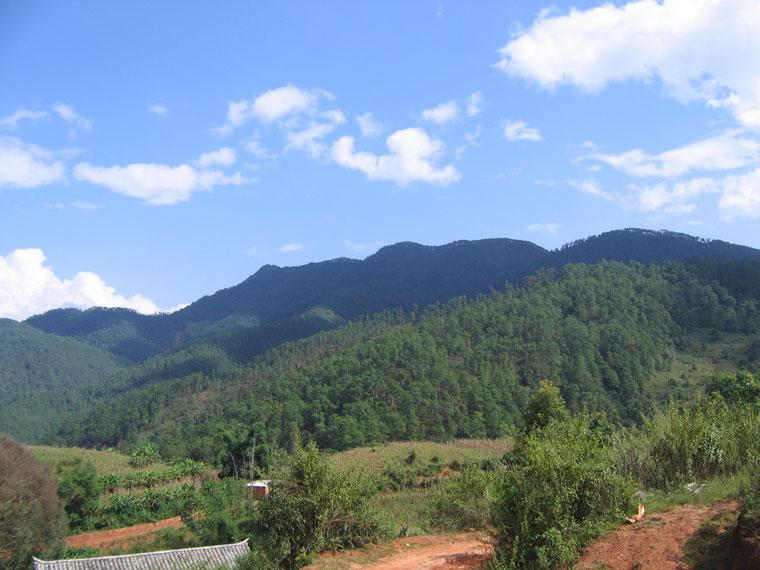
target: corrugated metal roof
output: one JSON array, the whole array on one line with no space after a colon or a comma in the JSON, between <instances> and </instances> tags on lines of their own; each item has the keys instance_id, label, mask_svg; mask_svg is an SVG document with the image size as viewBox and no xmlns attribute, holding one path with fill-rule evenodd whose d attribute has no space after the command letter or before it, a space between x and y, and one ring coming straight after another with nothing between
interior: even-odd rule
<instances>
[{"instance_id":1,"label":"corrugated metal roof","mask_svg":"<svg viewBox=\"0 0 760 570\"><path fill-rule=\"evenodd\" d=\"M214 570L220 568L232 569L238 560L250 552L247 538L245 541L235 544L126 555L52 561L45 561L34 558L34 570Z\"/></svg>"}]
</instances>

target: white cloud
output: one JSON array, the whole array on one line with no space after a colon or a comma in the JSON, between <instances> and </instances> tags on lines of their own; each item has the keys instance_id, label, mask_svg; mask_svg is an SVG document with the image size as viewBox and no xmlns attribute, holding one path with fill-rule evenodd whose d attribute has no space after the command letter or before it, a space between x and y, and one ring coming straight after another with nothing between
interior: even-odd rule
<instances>
[{"instance_id":1,"label":"white cloud","mask_svg":"<svg viewBox=\"0 0 760 570\"><path fill-rule=\"evenodd\" d=\"M684 214L693 212L696 208L695 199L704 194L718 192L719 189L714 180L709 178L698 178L687 181L670 184L663 182L649 186L628 185L630 193L620 199L626 207L643 212L653 212L661 210L669 214Z\"/></svg>"},{"instance_id":2,"label":"white cloud","mask_svg":"<svg viewBox=\"0 0 760 570\"><path fill-rule=\"evenodd\" d=\"M343 244L350 250L357 253L366 253L371 251L373 252L380 248L384 245L384 241L364 242L352 242L351 240L345 239Z\"/></svg>"},{"instance_id":3,"label":"white cloud","mask_svg":"<svg viewBox=\"0 0 760 570\"><path fill-rule=\"evenodd\" d=\"M293 253L301 251L304 249L304 245L300 243L289 243L281 246L277 249L278 252L283 253Z\"/></svg>"},{"instance_id":4,"label":"white cloud","mask_svg":"<svg viewBox=\"0 0 760 570\"><path fill-rule=\"evenodd\" d=\"M526 229L531 232L544 232L549 234L554 237L557 237L557 232L561 226L555 223L534 223L527 226Z\"/></svg>"},{"instance_id":5,"label":"white cloud","mask_svg":"<svg viewBox=\"0 0 760 570\"><path fill-rule=\"evenodd\" d=\"M77 179L106 187L116 193L137 198L150 205L169 205L189 200L193 192L209 190L216 186L242 185L248 181L239 173L229 175L217 170L210 170L194 167L188 164L173 166L158 164L135 163L124 166L98 167L87 163L78 163L73 171Z\"/></svg>"},{"instance_id":6,"label":"white cloud","mask_svg":"<svg viewBox=\"0 0 760 570\"><path fill-rule=\"evenodd\" d=\"M224 147L213 151L201 154L195 162L195 164L201 168L205 168L216 165L223 166L229 166L235 163L237 156L234 150L228 147Z\"/></svg>"},{"instance_id":7,"label":"white cloud","mask_svg":"<svg viewBox=\"0 0 760 570\"><path fill-rule=\"evenodd\" d=\"M153 104L148 107L148 112L154 114L158 116L165 116L168 112L168 108L161 104Z\"/></svg>"},{"instance_id":8,"label":"white cloud","mask_svg":"<svg viewBox=\"0 0 760 570\"><path fill-rule=\"evenodd\" d=\"M452 164L438 169L434 164L444 150L443 142L430 138L423 130L416 128L409 128L392 133L385 141L390 152L384 155L376 155L370 152L354 150L354 137L344 136L335 141L332 148L332 158L338 164L346 168L364 172L370 180L390 180L401 186L417 181L441 185L447 185L459 180L461 175Z\"/></svg>"},{"instance_id":9,"label":"white cloud","mask_svg":"<svg viewBox=\"0 0 760 570\"><path fill-rule=\"evenodd\" d=\"M262 93L252 101L243 100L229 102L228 107L226 124L211 130L217 134L224 136L230 134L235 128L239 127L249 120L256 119L265 123L271 123L293 114L313 111L315 104L320 98L333 99L332 95L322 89L305 90L292 85L288 85Z\"/></svg>"},{"instance_id":10,"label":"white cloud","mask_svg":"<svg viewBox=\"0 0 760 570\"><path fill-rule=\"evenodd\" d=\"M371 138L379 135L383 129L382 123L375 118L371 112L368 112L356 117L357 122L360 128L362 136Z\"/></svg>"},{"instance_id":11,"label":"white cloud","mask_svg":"<svg viewBox=\"0 0 760 570\"><path fill-rule=\"evenodd\" d=\"M53 160L53 153L33 144L28 144L16 138L0 137L0 189L5 187L28 188L46 185L62 181L64 177L64 165L59 161Z\"/></svg>"},{"instance_id":12,"label":"white cloud","mask_svg":"<svg viewBox=\"0 0 760 570\"><path fill-rule=\"evenodd\" d=\"M87 131L91 130L92 126L92 121L78 114L72 106L62 103L53 104L53 111L63 120L80 130Z\"/></svg>"},{"instance_id":13,"label":"white cloud","mask_svg":"<svg viewBox=\"0 0 760 570\"><path fill-rule=\"evenodd\" d=\"M310 120L305 126L301 126L296 122L293 129L287 129L285 135L288 143L284 151L295 150L306 150L312 158L317 159L321 158L327 151L327 147L322 141L329 134L334 131L337 126L346 122L346 118L342 111L338 110L332 110L318 114L321 121Z\"/></svg>"},{"instance_id":14,"label":"white cloud","mask_svg":"<svg viewBox=\"0 0 760 570\"><path fill-rule=\"evenodd\" d=\"M468 117L474 117L481 113L482 107L482 93L478 92L474 92L467 98L465 111Z\"/></svg>"},{"instance_id":15,"label":"white cloud","mask_svg":"<svg viewBox=\"0 0 760 570\"><path fill-rule=\"evenodd\" d=\"M440 125L443 125L455 121L459 118L461 111L459 104L455 101L452 100L438 105L436 107L428 109L422 111L422 118L427 121Z\"/></svg>"},{"instance_id":16,"label":"white cloud","mask_svg":"<svg viewBox=\"0 0 760 570\"><path fill-rule=\"evenodd\" d=\"M68 280L57 277L51 267L45 264L46 257L42 249L18 249L4 257L0 255L0 316L20 320L55 308L68 307L87 308L95 306L112 307L127 307L143 313L155 313L159 308L150 300L138 294L128 298L116 292L114 288L108 285L95 272L81 271Z\"/></svg>"},{"instance_id":17,"label":"white cloud","mask_svg":"<svg viewBox=\"0 0 760 570\"><path fill-rule=\"evenodd\" d=\"M92 211L98 210L101 207L100 204L84 201L72 201L74 202L67 203L57 202L53 203L47 202L42 204L44 208L53 209L63 209L69 207L85 210Z\"/></svg>"},{"instance_id":18,"label":"white cloud","mask_svg":"<svg viewBox=\"0 0 760 570\"><path fill-rule=\"evenodd\" d=\"M599 184L594 180L589 179L583 180L572 180L568 180L569 185L583 193L599 197L608 200L612 200L613 196L601 188Z\"/></svg>"},{"instance_id":19,"label":"white cloud","mask_svg":"<svg viewBox=\"0 0 760 570\"><path fill-rule=\"evenodd\" d=\"M455 151L455 155L458 160L461 159L468 147L481 146L480 138L481 128L479 125L474 130L464 133L464 143L456 147Z\"/></svg>"},{"instance_id":20,"label":"white cloud","mask_svg":"<svg viewBox=\"0 0 760 570\"><path fill-rule=\"evenodd\" d=\"M641 177L672 177L682 175L694 170L713 171L735 169L760 162L760 142L747 136L738 130L729 130L717 135L655 155L648 154L639 148L618 154L595 153L582 158L600 161L631 175Z\"/></svg>"},{"instance_id":21,"label":"white cloud","mask_svg":"<svg viewBox=\"0 0 760 570\"><path fill-rule=\"evenodd\" d=\"M507 120L504 124L504 135L507 140L514 141L521 141L540 142L542 139L542 135L538 129L528 127L524 121L511 121Z\"/></svg>"},{"instance_id":22,"label":"white cloud","mask_svg":"<svg viewBox=\"0 0 760 570\"><path fill-rule=\"evenodd\" d=\"M19 123L23 121L29 121L31 122L43 119L48 116L48 112L43 110L38 110L19 108L12 114L2 118L0 118L0 128L14 129L18 127Z\"/></svg>"},{"instance_id":23,"label":"white cloud","mask_svg":"<svg viewBox=\"0 0 760 570\"><path fill-rule=\"evenodd\" d=\"M599 92L612 82L659 79L667 94L683 102L700 101L711 107L730 109L740 123L749 128L760 129L760 83L757 79L756 62L760 60L760 3L755 0L638 0L619 6L609 3L586 10L573 10L563 15L544 10L529 28L517 34L501 51L502 58L495 67L513 76L527 78L546 88L564 84L577 86L589 92Z\"/></svg>"},{"instance_id":24,"label":"white cloud","mask_svg":"<svg viewBox=\"0 0 760 570\"><path fill-rule=\"evenodd\" d=\"M760 219L760 167L740 175L728 176L719 181L722 194L718 204L722 215L726 220L731 221L737 218Z\"/></svg>"}]
</instances>

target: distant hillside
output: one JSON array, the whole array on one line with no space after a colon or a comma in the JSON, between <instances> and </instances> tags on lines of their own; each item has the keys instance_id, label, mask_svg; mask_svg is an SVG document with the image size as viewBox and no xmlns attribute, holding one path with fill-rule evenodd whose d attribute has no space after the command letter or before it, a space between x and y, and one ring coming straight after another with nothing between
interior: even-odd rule
<instances>
[{"instance_id":1,"label":"distant hillside","mask_svg":"<svg viewBox=\"0 0 760 570\"><path fill-rule=\"evenodd\" d=\"M343 258L295 267L264 266L243 282L200 299L178 312L168 315L147 316L123 309L57 310L30 318L26 322L44 331L71 337L107 350L134 363L194 341L227 335L248 337L269 336L260 327L296 317L316 309L331 312L336 320L349 320L361 315L398 307L409 309L415 305L421 308L461 295L472 296L494 289L502 290L506 282L518 283L525 276L542 267L560 267L569 262L595 263L604 260L651 262L717 257L727 260L760 260L760 250L716 240L711 241L673 232L629 229L609 232L574 242L554 251L548 251L530 242L506 239L459 241L440 246L427 246L406 242L385 247L363 261ZM291 340L314 333L308 326L302 334L289 324L290 332L284 340ZM260 352L248 351L252 356Z\"/></svg>"},{"instance_id":2,"label":"distant hillside","mask_svg":"<svg viewBox=\"0 0 760 570\"><path fill-rule=\"evenodd\" d=\"M0 318L0 433L9 433L23 437L29 435L29 429L37 429L46 424L52 410L58 409L65 410L68 404L62 392L101 383L123 368L123 364L110 353L72 339L46 333L26 324Z\"/></svg>"}]
</instances>

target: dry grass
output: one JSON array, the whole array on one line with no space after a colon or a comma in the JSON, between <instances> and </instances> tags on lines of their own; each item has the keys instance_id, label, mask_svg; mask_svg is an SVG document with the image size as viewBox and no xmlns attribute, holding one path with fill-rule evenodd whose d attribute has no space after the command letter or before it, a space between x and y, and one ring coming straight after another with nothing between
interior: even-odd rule
<instances>
[{"instance_id":1,"label":"dry grass","mask_svg":"<svg viewBox=\"0 0 760 570\"><path fill-rule=\"evenodd\" d=\"M330 458L338 468L353 468L361 470L370 475L382 475L385 469L402 463L412 452L416 453L416 461L427 465L435 457L441 465L448 465L455 461L461 464L479 462L488 458L500 459L511 447L511 443L506 439L461 439L445 443L417 441L384 443L370 447L358 448L334 454Z\"/></svg>"},{"instance_id":2,"label":"dry grass","mask_svg":"<svg viewBox=\"0 0 760 570\"><path fill-rule=\"evenodd\" d=\"M48 465L54 470L59 464L79 458L92 463L95 467L99 475L116 474L126 474L141 471L161 471L169 468L166 464L157 464L142 468L135 468L129 465L129 456L112 450L103 451L79 448L56 447L46 446L29 446L28 448L37 461L43 464Z\"/></svg>"}]
</instances>

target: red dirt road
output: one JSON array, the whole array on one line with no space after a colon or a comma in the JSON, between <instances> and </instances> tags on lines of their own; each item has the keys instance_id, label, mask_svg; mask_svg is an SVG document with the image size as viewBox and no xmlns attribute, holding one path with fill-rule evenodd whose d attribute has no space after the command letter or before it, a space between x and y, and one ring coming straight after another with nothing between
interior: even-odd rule
<instances>
[{"instance_id":1,"label":"red dirt road","mask_svg":"<svg viewBox=\"0 0 760 570\"><path fill-rule=\"evenodd\" d=\"M179 528L183 525L180 516L155 522L116 529L90 532L68 537L65 541L66 546L73 548L82 548L86 547L100 549L107 549L118 545L122 545L136 538L140 538L166 528Z\"/></svg>"},{"instance_id":2,"label":"red dirt road","mask_svg":"<svg viewBox=\"0 0 760 570\"><path fill-rule=\"evenodd\" d=\"M684 546L700 527L709 520L726 513L734 512L739 508L736 500L723 500L710 505L684 505L665 512L648 515L642 522L623 526L589 546L584 552L577 566L578 570L602 568L616 570L647 569L670 570L681 570L689 567L684 559Z\"/></svg>"},{"instance_id":3,"label":"red dirt road","mask_svg":"<svg viewBox=\"0 0 760 570\"><path fill-rule=\"evenodd\" d=\"M323 555L316 564L306 567L309 570L343 569L354 570L467 570L477 568L492 555L492 548L486 536L479 533L459 533L461 534L438 536L418 536L398 539L386 544L374 546L357 551Z\"/></svg>"}]
</instances>

